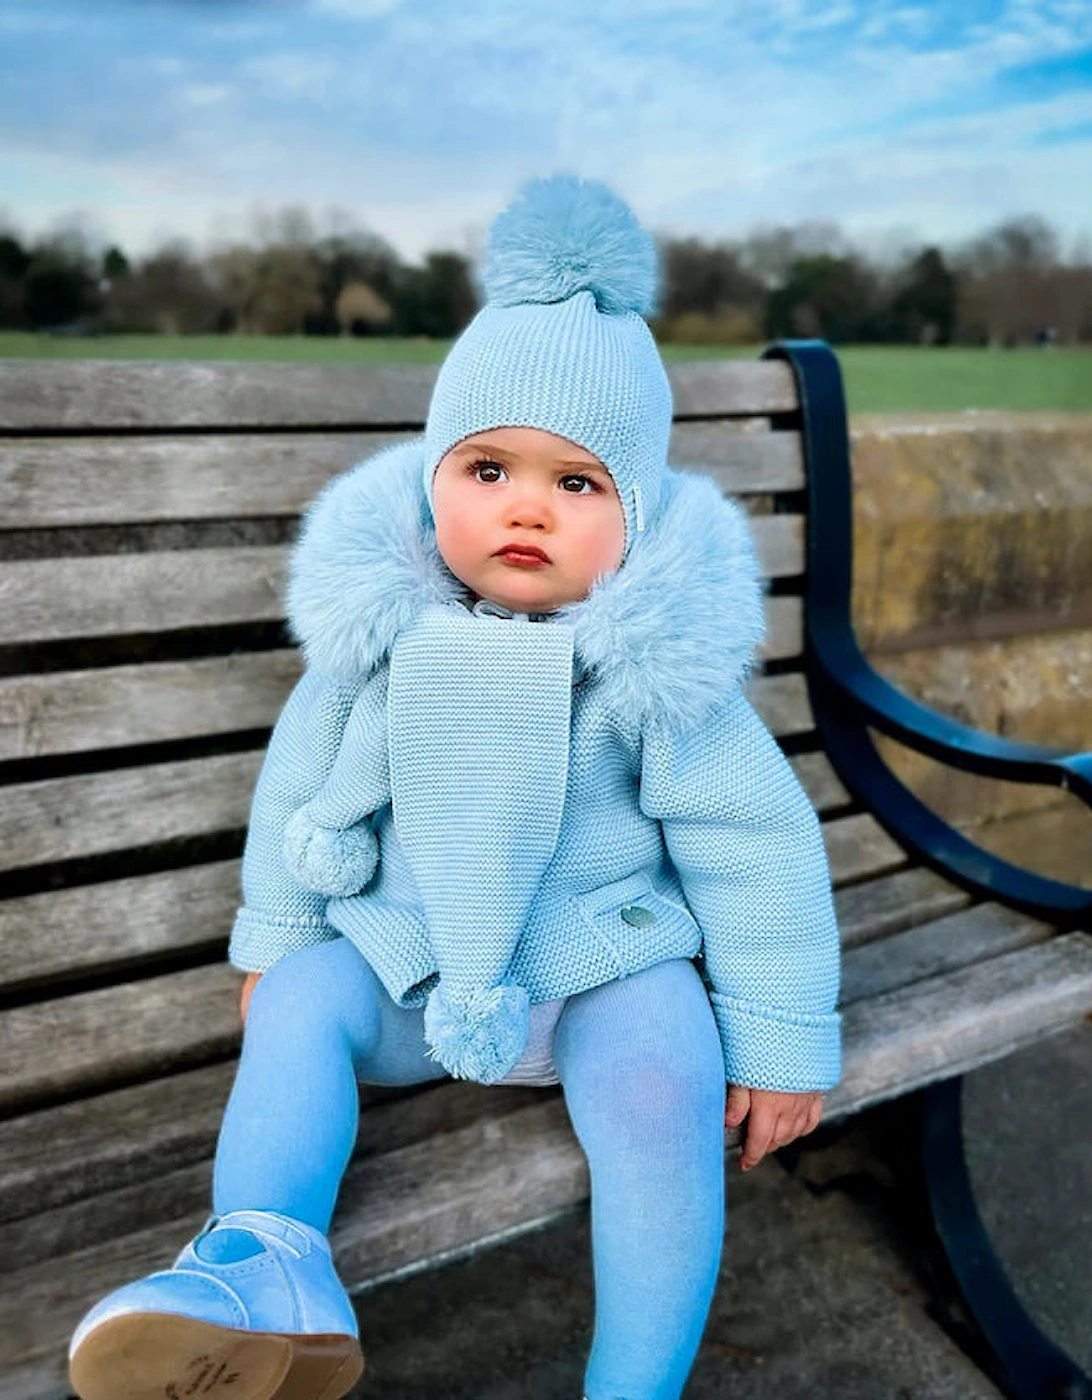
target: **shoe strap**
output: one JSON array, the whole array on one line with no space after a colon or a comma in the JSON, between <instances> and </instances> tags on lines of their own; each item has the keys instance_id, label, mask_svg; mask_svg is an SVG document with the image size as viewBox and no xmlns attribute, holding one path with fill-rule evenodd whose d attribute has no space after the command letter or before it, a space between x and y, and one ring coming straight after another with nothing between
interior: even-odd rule
<instances>
[{"instance_id":1,"label":"shoe strap","mask_svg":"<svg viewBox=\"0 0 1092 1400\"><path fill-rule=\"evenodd\" d=\"M259 1237L271 1238L286 1246L298 1257L308 1254L316 1246L316 1242L320 1237L317 1232L309 1233L301 1223L278 1213L260 1210L240 1209L220 1216L214 1215L210 1216L201 1234L205 1234L216 1228L235 1228L247 1231Z\"/></svg>"}]
</instances>

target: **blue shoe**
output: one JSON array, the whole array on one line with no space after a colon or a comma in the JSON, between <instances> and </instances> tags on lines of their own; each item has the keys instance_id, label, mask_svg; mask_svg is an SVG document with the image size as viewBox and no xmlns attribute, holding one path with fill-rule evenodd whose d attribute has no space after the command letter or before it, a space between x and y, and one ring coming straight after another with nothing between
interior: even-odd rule
<instances>
[{"instance_id":1,"label":"blue shoe","mask_svg":"<svg viewBox=\"0 0 1092 1400\"><path fill-rule=\"evenodd\" d=\"M335 1271L325 1235L305 1223L267 1210L241 1210L210 1217L201 1233L182 1250L172 1268L120 1287L96 1304L79 1323L68 1348L71 1387L82 1400L181 1400L187 1396L226 1400L335 1400L353 1386L364 1370L355 1312Z\"/></svg>"}]
</instances>

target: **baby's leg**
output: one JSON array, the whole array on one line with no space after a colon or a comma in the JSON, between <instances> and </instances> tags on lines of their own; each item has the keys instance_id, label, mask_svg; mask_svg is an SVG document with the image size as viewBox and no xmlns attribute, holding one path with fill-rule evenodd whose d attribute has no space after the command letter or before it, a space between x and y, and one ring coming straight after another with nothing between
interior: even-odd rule
<instances>
[{"instance_id":1,"label":"baby's leg","mask_svg":"<svg viewBox=\"0 0 1092 1400\"><path fill-rule=\"evenodd\" d=\"M688 959L674 959L570 997L555 1029L554 1056L573 1126L589 1161L596 1316L594 1338L583 1387L589 1400L678 1400L697 1352L717 1280L724 1230L724 1114L726 1089L722 1051L710 1003L698 972Z\"/></svg>"},{"instance_id":2,"label":"baby's leg","mask_svg":"<svg viewBox=\"0 0 1092 1400\"><path fill-rule=\"evenodd\" d=\"M239 1066L220 1131L214 1172L213 1209L217 1215L246 1208L276 1211L304 1221L327 1234L340 1183L355 1142L359 1117L358 1080L378 1084L408 1084L444 1077L444 1067L426 1057L422 1008L402 1009L391 998L370 965L349 940L340 938L287 955L260 979L250 1001Z\"/></svg>"}]
</instances>

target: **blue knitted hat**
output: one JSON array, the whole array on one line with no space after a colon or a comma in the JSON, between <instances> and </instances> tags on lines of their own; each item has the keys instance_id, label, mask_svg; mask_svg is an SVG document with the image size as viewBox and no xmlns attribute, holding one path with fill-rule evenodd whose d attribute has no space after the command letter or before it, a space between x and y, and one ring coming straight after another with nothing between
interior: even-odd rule
<instances>
[{"instance_id":1,"label":"blue knitted hat","mask_svg":"<svg viewBox=\"0 0 1092 1400\"><path fill-rule=\"evenodd\" d=\"M658 510L672 419L671 390L655 341L641 313L654 309L657 275L655 244L627 205L602 183L561 175L528 181L491 227L483 280L487 301L450 349L434 386L425 429L424 488L431 508L433 473L445 453L467 436L503 425L540 428L567 438L598 457L612 475L625 510L625 553Z\"/></svg>"}]
</instances>

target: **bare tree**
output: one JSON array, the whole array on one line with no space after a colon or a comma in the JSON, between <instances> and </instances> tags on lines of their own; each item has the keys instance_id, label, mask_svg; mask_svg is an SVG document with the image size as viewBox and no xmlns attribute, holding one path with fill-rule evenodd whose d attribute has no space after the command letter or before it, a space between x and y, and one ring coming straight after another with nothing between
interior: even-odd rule
<instances>
[{"instance_id":1,"label":"bare tree","mask_svg":"<svg viewBox=\"0 0 1092 1400\"><path fill-rule=\"evenodd\" d=\"M953 258L960 273L959 338L1003 345L1034 342L1045 337L1076 343L1089 316L1089 270L1086 265L1065 265L1061 260L1061 241L1056 231L1038 215L1028 215L1001 222L963 246Z\"/></svg>"},{"instance_id":2,"label":"bare tree","mask_svg":"<svg viewBox=\"0 0 1092 1400\"><path fill-rule=\"evenodd\" d=\"M741 265L761 280L767 289L784 284L793 265L803 259L822 256L843 257L851 253L851 245L838 224L832 221L808 221L796 226L757 225L738 245Z\"/></svg>"},{"instance_id":3,"label":"bare tree","mask_svg":"<svg viewBox=\"0 0 1092 1400\"><path fill-rule=\"evenodd\" d=\"M162 334L184 334L216 331L220 324L221 302L203 267L186 241L178 239L169 242L127 272L120 272L107 281L106 306L110 324L116 330L152 331Z\"/></svg>"},{"instance_id":4,"label":"bare tree","mask_svg":"<svg viewBox=\"0 0 1092 1400\"><path fill-rule=\"evenodd\" d=\"M235 330L249 334L290 334L303 332L307 315L321 313L322 305L319 264L313 252L309 247L291 244L274 244L258 249L239 244L217 250L209 260L210 273L219 294L230 310Z\"/></svg>"},{"instance_id":5,"label":"bare tree","mask_svg":"<svg viewBox=\"0 0 1092 1400\"><path fill-rule=\"evenodd\" d=\"M294 203L271 211L260 205L255 206L251 213L251 223L254 234L254 240L260 247L281 246L311 247L316 241L317 235L312 216L305 206Z\"/></svg>"},{"instance_id":6,"label":"bare tree","mask_svg":"<svg viewBox=\"0 0 1092 1400\"><path fill-rule=\"evenodd\" d=\"M360 333L358 328L362 327L365 334L390 323L392 316L391 306L369 286L361 282L350 282L343 287L337 299L336 316L343 335Z\"/></svg>"}]
</instances>

